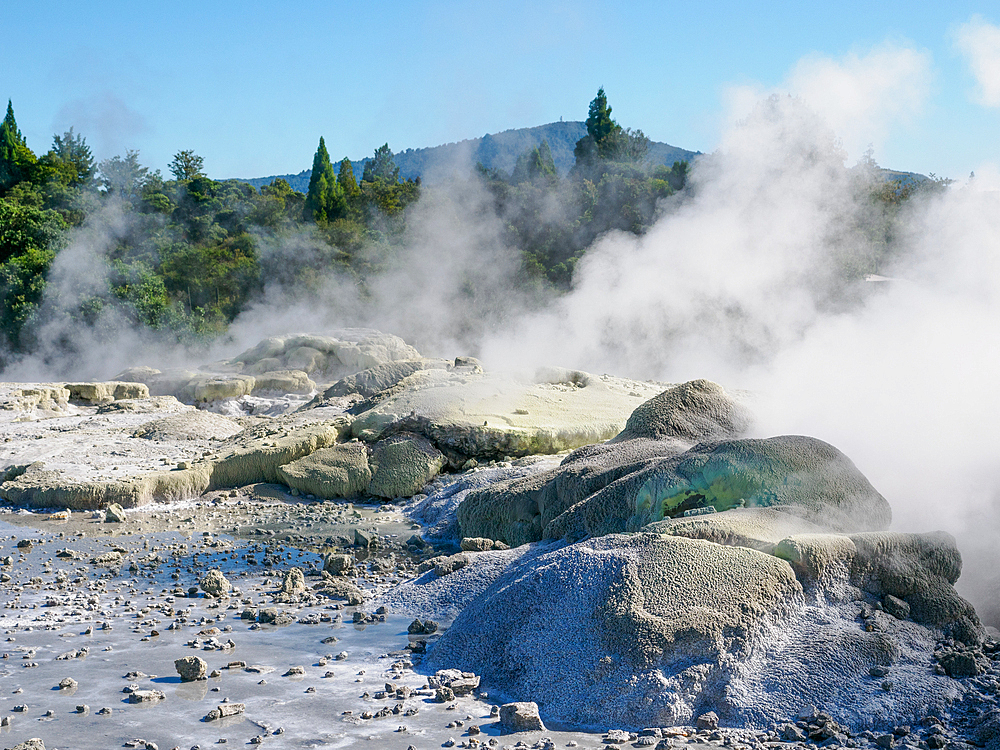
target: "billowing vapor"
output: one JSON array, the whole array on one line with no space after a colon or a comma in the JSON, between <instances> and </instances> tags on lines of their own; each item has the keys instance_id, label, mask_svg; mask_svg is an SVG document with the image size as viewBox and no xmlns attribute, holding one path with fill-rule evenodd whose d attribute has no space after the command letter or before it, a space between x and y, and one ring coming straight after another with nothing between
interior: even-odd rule
<instances>
[{"instance_id":1,"label":"billowing vapor","mask_svg":"<svg viewBox=\"0 0 1000 750\"><path fill-rule=\"evenodd\" d=\"M977 83L976 100L981 104L988 107L1000 107L1000 27L989 23L977 15L957 28L955 34L955 44L965 58Z\"/></svg>"}]
</instances>

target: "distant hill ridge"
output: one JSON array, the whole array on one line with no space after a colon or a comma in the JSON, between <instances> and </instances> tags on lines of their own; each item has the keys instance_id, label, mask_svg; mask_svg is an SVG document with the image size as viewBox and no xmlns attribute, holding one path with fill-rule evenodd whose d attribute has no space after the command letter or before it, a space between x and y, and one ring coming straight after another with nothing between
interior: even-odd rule
<instances>
[{"instance_id":1,"label":"distant hill ridge","mask_svg":"<svg viewBox=\"0 0 1000 750\"><path fill-rule=\"evenodd\" d=\"M568 174L575 161L573 152L576 142L586 134L586 124L581 121L562 121L529 128L513 129L473 139L431 147L405 150L393 155L402 178L415 178L419 176L428 184L440 182L452 175L467 177L471 168L478 162L487 167L511 173L519 155L539 145L543 140L548 141L556 168L562 176ZM689 161L701 153L686 150L665 143L650 141L647 159L652 163L670 166L676 161ZM260 188L278 178L286 180L293 189L304 192L308 190L311 168L298 173L238 180ZM360 180L367 158L356 161L352 160L352 167L356 177Z\"/></svg>"}]
</instances>

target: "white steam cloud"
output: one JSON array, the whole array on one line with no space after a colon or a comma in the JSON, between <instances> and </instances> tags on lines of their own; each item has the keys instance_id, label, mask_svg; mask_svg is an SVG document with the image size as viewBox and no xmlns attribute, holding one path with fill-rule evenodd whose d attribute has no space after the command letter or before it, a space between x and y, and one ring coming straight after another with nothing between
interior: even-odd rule
<instances>
[{"instance_id":1,"label":"white steam cloud","mask_svg":"<svg viewBox=\"0 0 1000 750\"><path fill-rule=\"evenodd\" d=\"M852 53L838 59L814 55L801 59L781 84L770 92L759 87L738 87L727 92L733 111L739 116L748 111L754 102L771 93L789 93L801 97L841 139L850 156L855 159L861 156L868 144L880 144L896 123L906 123L921 112L930 92L930 86L933 79L930 53L886 43L863 55Z\"/></svg>"},{"instance_id":2,"label":"white steam cloud","mask_svg":"<svg viewBox=\"0 0 1000 750\"><path fill-rule=\"evenodd\" d=\"M975 101L987 107L1000 107L1000 27L989 23L977 15L958 27L955 34L955 43L966 60L977 83Z\"/></svg>"}]
</instances>

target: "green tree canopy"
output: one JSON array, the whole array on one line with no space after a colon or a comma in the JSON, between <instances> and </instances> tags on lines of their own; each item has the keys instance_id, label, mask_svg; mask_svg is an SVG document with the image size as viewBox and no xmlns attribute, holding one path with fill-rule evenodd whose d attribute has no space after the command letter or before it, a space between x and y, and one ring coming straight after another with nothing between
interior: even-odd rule
<instances>
[{"instance_id":1,"label":"green tree canopy","mask_svg":"<svg viewBox=\"0 0 1000 750\"><path fill-rule=\"evenodd\" d=\"M0 192L4 192L20 181L29 179L36 161L35 155L27 146L26 141L16 123L11 101L9 99L6 115L0 127Z\"/></svg>"},{"instance_id":2,"label":"green tree canopy","mask_svg":"<svg viewBox=\"0 0 1000 750\"><path fill-rule=\"evenodd\" d=\"M538 146L528 150L518 157L511 178L511 183L516 185L524 182L541 180L554 185L558 180L558 175L549 145L546 139Z\"/></svg>"},{"instance_id":3,"label":"green tree canopy","mask_svg":"<svg viewBox=\"0 0 1000 750\"><path fill-rule=\"evenodd\" d=\"M93 183L97 169L93 156L85 138L80 134L75 134L72 127L62 135L54 135L52 148L42 159L62 176L64 182L71 186L77 186L88 187Z\"/></svg>"},{"instance_id":4,"label":"green tree canopy","mask_svg":"<svg viewBox=\"0 0 1000 750\"><path fill-rule=\"evenodd\" d=\"M138 150L127 150L124 158L119 156L115 156L101 162L99 166L100 182L109 194L114 194L125 200L133 200L138 198L150 177L148 169L140 164L138 160L139 154Z\"/></svg>"},{"instance_id":5,"label":"green tree canopy","mask_svg":"<svg viewBox=\"0 0 1000 750\"><path fill-rule=\"evenodd\" d=\"M182 150L175 154L169 166L169 170L177 180L191 180L195 178L204 176L204 162L203 158L195 154L193 150Z\"/></svg>"},{"instance_id":6,"label":"green tree canopy","mask_svg":"<svg viewBox=\"0 0 1000 750\"><path fill-rule=\"evenodd\" d=\"M395 163L392 152L387 142L375 150L374 157L365 163L362 181L371 182L378 180L392 184L398 183L399 177L399 169Z\"/></svg>"},{"instance_id":7,"label":"green tree canopy","mask_svg":"<svg viewBox=\"0 0 1000 750\"><path fill-rule=\"evenodd\" d=\"M622 145L628 146L628 138L623 145L621 138L622 129L611 117L612 108L608 104L604 88L600 87L595 98L589 105L588 117L586 121L587 135L578 141L574 150L577 166L593 165L597 159L614 158L621 150Z\"/></svg>"},{"instance_id":8,"label":"green tree canopy","mask_svg":"<svg viewBox=\"0 0 1000 750\"><path fill-rule=\"evenodd\" d=\"M359 192L359 188L353 172L353 167L351 161L348 157L344 157L344 159L340 162L337 180L342 189L347 196L355 195Z\"/></svg>"},{"instance_id":9,"label":"green tree canopy","mask_svg":"<svg viewBox=\"0 0 1000 750\"><path fill-rule=\"evenodd\" d=\"M303 209L303 215L306 221L328 222L340 217L344 213L345 207L344 192L339 183L322 136L314 158L309 187Z\"/></svg>"}]
</instances>

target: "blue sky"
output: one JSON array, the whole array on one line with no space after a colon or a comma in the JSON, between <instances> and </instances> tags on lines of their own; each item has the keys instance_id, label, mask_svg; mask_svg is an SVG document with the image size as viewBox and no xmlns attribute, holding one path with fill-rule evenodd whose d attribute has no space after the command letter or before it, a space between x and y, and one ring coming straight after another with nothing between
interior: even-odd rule
<instances>
[{"instance_id":1,"label":"blue sky","mask_svg":"<svg viewBox=\"0 0 1000 750\"><path fill-rule=\"evenodd\" d=\"M1000 66L1000 7L960 2L739 3L735 2L386 2L382 3L217 1L146 3L95 0L89 3L40 1L5 5L0 97L12 99L19 125L36 153L47 151L53 134L72 126L85 135L99 159L138 148L143 164L164 170L174 152L191 148L203 157L210 177L252 177L307 169L321 134L334 158L366 156L385 141L395 150L435 145L560 119L583 119L598 86L604 85L619 124L643 130L651 138L692 150L713 151L725 127L743 115L755 96L790 90L829 115L853 162L870 142L881 165L962 179L972 170L1000 162ZM854 101L854 91L864 89L865 101Z\"/></svg>"}]
</instances>

